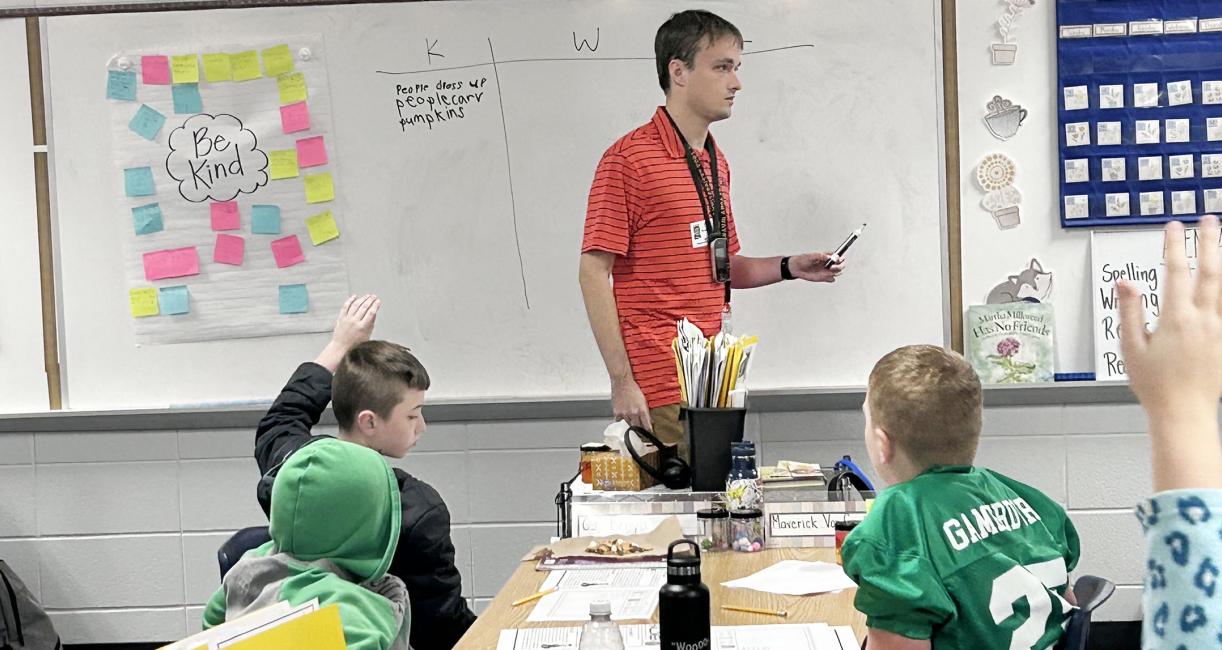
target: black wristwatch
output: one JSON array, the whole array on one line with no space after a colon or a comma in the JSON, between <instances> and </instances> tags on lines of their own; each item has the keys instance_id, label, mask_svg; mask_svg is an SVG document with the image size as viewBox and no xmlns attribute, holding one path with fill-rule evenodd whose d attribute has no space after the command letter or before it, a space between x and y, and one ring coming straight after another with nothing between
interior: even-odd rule
<instances>
[{"instance_id":1,"label":"black wristwatch","mask_svg":"<svg viewBox=\"0 0 1222 650\"><path fill-rule=\"evenodd\" d=\"M789 256L783 256L780 261L780 272L782 280L791 280L796 278L792 273L789 267Z\"/></svg>"}]
</instances>

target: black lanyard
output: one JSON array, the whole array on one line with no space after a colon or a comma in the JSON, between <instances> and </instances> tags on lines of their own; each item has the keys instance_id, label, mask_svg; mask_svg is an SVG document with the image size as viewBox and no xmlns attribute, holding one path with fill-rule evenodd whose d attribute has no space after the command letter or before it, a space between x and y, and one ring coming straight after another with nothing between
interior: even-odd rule
<instances>
[{"instance_id":1,"label":"black lanyard","mask_svg":"<svg viewBox=\"0 0 1222 650\"><path fill-rule=\"evenodd\" d=\"M703 216L708 232L707 239L711 242L713 238L728 236L728 225L722 202L722 197L719 184L719 174L716 151L711 135L706 136L705 149L710 158L711 188L705 178L703 168L686 139L667 110L663 108L676 134L683 146L686 161L699 197ZM713 201L710 215L709 200Z\"/></svg>"},{"instance_id":2,"label":"black lanyard","mask_svg":"<svg viewBox=\"0 0 1222 650\"><path fill-rule=\"evenodd\" d=\"M702 214L707 231L706 239L711 252L715 239L728 238L728 224L719 183L719 174L716 150L711 135L706 135L705 148L710 160L711 188L705 177L702 165L696 158L694 152L667 109L662 108L684 148L684 153L700 202ZM729 304L731 291L731 282L725 281L725 302Z\"/></svg>"}]
</instances>

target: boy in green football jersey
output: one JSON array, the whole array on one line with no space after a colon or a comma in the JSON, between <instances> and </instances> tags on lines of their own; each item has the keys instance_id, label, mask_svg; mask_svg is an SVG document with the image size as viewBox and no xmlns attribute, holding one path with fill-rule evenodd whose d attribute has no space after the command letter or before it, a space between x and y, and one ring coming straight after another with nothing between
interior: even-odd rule
<instances>
[{"instance_id":1,"label":"boy in green football jersey","mask_svg":"<svg viewBox=\"0 0 1222 650\"><path fill-rule=\"evenodd\" d=\"M929 650L933 648L1050 649L1064 633L1062 625L1072 613L1074 600L1067 578L1080 556L1077 532L1062 507L1037 490L998 473L972 466L980 435L982 406L980 381L968 363L960 356L932 345L903 346L883 357L871 371L865 403L865 441L876 474L890 486L881 493L869 515L846 539L842 553L846 572L859 585L854 606L867 616L870 650Z\"/></svg>"}]
</instances>

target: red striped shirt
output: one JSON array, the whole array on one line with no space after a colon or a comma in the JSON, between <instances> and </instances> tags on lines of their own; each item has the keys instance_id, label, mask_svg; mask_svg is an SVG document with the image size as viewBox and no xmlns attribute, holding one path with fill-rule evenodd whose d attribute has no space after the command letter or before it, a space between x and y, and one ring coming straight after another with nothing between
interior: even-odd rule
<instances>
[{"instance_id":1,"label":"red striped shirt","mask_svg":"<svg viewBox=\"0 0 1222 650\"><path fill-rule=\"evenodd\" d=\"M721 310L724 304L724 286L712 281L707 244L693 245L692 223L705 223L700 199L684 156L684 145L660 106L650 122L625 135L606 151L599 163L590 192L581 252L604 251L616 254L612 275L621 331L634 376L651 408L681 402L671 341L676 336L676 322L685 316L708 335L719 331ZM722 151L716 147L719 183L727 218L730 255L740 250L730 203L730 169ZM701 149L695 151L709 183L712 179L707 152Z\"/></svg>"}]
</instances>

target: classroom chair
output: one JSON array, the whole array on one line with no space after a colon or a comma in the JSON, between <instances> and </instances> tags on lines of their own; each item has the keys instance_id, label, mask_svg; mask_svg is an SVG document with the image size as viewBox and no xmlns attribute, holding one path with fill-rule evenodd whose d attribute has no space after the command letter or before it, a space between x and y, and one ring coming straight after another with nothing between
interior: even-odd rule
<instances>
[{"instance_id":1,"label":"classroom chair","mask_svg":"<svg viewBox=\"0 0 1222 650\"><path fill-rule=\"evenodd\" d=\"M256 526L241 529L224 542L218 550L217 554L221 577L223 579L228 570L239 560L246 551L253 549L271 540L268 526Z\"/></svg>"},{"instance_id":2,"label":"classroom chair","mask_svg":"<svg viewBox=\"0 0 1222 650\"><path fill-rule=\"evenodd\" d=\"M1075 581L1073 591L1079 607L1070 620L1062 644L1057 646L1063 650L1086 650L1088 644L1092 613L1112 596L1115 590L1115 585L1107 579L1090 575L1083 575Z\"/></svg>"}]
</instances>

